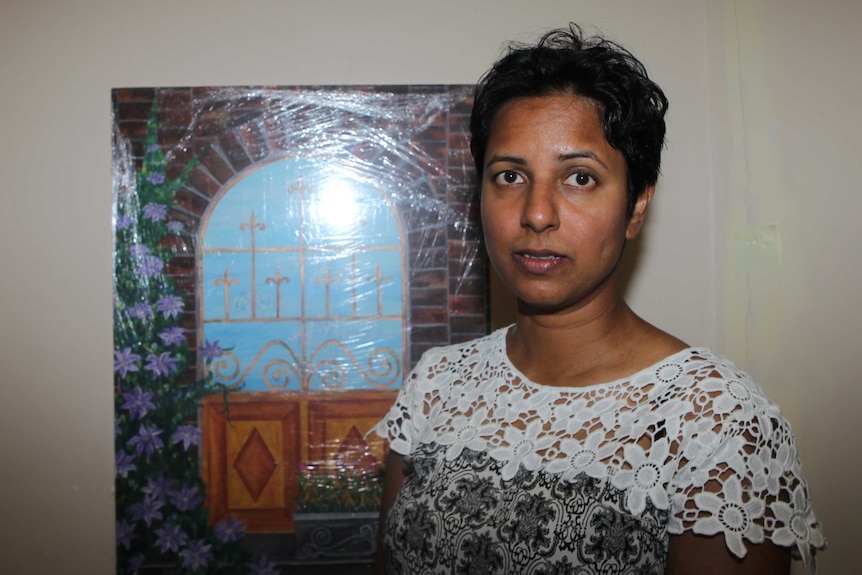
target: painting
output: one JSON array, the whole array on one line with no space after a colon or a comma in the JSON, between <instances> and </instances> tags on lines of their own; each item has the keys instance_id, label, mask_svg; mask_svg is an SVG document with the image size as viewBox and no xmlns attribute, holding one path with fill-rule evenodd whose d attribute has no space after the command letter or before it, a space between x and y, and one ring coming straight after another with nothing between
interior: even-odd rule
<instances>
[{"instance_id":1,"label":"painting","mask_svg":"<svg viewBox=\"0 0 862 575\"><path fill-rule=\"evenodd\" d=\"M413 85L405 86L339 86L118 88L113 90L114 348L117 573L371 573L380 489L389 444L372 430L389 409L406 376L426 349L483 336L488 331L487 264L482 254L477 197L467 135L472 88L459 85Z\"/></svg>"}]
</instances>

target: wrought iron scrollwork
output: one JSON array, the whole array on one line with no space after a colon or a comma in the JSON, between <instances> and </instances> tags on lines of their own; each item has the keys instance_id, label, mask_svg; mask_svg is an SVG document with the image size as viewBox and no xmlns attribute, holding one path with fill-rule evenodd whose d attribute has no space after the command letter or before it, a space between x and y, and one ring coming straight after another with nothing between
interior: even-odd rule
<instances>
[{"instance_id":1,"label":"wrought iron scrollwork","mask_svg":"<svg viewBox=\"0 0 862 575\"><path fill-rule=\"evenodd\" d=\"M401 372L401 363L396 352L389 347L381 347L371 350L364 365L342 341L331 339L323 342L312 352L307 361L303 361L285 341L277 340L267 343L243 370L238 357L230 351L225 351L222 357L212 363L211 371L216 382L234 389L240 387L249 375L273 348L281 348L287 356L269 359L263 367L263 381L270 390L280 390L289 389L295 380L301 390L311 390L313 378L318 377L323 388L331 390L343 388L347 382L348 372L353 369L372 387L382 389L391 388L397 382ZM329 352L334 348L338 350L337 357L326 357L320 358L321 354Z\"/></svg>"}]
</instances>

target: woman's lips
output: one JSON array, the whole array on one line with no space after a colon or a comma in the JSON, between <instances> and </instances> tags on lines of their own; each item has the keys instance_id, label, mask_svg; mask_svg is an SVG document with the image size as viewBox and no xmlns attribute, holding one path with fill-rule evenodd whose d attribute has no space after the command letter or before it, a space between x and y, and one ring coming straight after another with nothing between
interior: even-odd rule
<instances>
[{"instance_id":1,"label":"woman's lips","mask_svg":"<svg viewBox=\"0 0 862 575\"><path fill-rule=\"evenodd\" d=\"M537 275L544 275L554 271L567 263L568 259L560 254L548 251L525 251L521 252L516 252L513 257L517 265L526 272Z\"/></svg>"}]
</instances>

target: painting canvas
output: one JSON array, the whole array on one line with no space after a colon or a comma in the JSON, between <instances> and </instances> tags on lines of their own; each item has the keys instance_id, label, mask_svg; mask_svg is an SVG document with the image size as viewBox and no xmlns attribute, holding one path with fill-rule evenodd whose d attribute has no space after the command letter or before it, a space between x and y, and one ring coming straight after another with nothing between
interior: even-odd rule
<instances>
[{"instance_id":1,"label":"painting canvas","mask_svg":"<svg viewBox=\"0 0 862 575\"><path fill-rule=\"evenodd\" d=\"M406 375L426 349L480 336L488 332L487 277L467 130L472 92L466 85L124 88L113 89L114 347L117 573L370 573L382 476L388 444L371 430L390 407Z\"/></svg>"}]
</instances>

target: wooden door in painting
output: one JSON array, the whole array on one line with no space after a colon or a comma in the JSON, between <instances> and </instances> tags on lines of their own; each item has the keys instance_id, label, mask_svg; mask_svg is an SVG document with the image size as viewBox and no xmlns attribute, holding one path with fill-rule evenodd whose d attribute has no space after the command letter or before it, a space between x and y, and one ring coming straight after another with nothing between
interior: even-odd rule
<instances>
[{"instance_id":1,"label":"wooden door in painting","mask_svg":"<svg viewBox=\"0 0 862 575\"><path fill-rule=\"evenodd\" d=\"M389 445L375 435L365 436L392 404L396 393L387 391L349 391L341 393L324 393L231 394L229 416L221 396L210 396L203 402L202 427L204 437L202 470L207 486L208 507L214 522L231 514L245 523L249 532L291 532L301 469L311 465L336 469L348 460L361 465L364 458L373 457L376 462L384 462Z\"/></svg>"}]
</instances>

